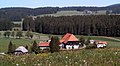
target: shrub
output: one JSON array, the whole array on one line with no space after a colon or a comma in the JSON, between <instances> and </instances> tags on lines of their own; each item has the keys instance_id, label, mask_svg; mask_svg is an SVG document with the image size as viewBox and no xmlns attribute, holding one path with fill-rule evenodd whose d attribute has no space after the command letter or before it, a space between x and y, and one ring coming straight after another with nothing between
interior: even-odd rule
<instances>
[{"instance_id":1,"label":"shrub","mask_svg":"<svg viewBox=\"0 0 120 66\"><path fill-rule=\"evenodd\" d=\"M87 46L86 44L86 49L92 49L97 48L97 45L95 44L88 44Z\"/></svg>"},{"instance_id":2,"label":"shrub","mask_svg":"<svg viewBox=\"0 0 120 66\"><path fill-rule=\"evenodd\" d=\"M4 31L4 36L9 38L9 37L11 33L10 31L6 31L5 33Z\"/></svg>"},{"instance_id":3,"label":"shrub","mask_svg":"<svg viewBox=\"0 0 120 66\"><path fill-rule=\"evenodd\" d=\"M82 46L85 44L85 39L82 35L79 39L80 42Z\"/></svg>"},{"instance_id":4,"label":"shrub","mask_svg":"<svg viewBox=\"0 0 120 66\"><path fill-rule=\"evenodd\" d=\"M18 31L16 35L16 37L22 38L20 37L24 36L22 35L22 31Z\"/></svg>"},{"instance_id":5,"label":"shrub","mask_svg":"<svg viewBox=\"0 0 120 66\"><path fill-rule=\"evenodd\" d=\"M36 52L34 53L37 54L41 51L40 50L38 46L36 41L34 41L32 46L31 49L32 52Z\"/></svg>"}]
</instances>

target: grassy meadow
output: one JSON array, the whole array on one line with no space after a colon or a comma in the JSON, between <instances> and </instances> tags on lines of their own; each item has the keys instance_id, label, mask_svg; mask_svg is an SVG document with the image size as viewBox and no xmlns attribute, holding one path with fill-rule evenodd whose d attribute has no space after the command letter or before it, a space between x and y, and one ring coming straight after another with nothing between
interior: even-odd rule
<instances>
[{"instance_id":1,"label":"grassy meadow","mask_svg":"<svg viewBox=\"0 0 120 66\"><path fill-rule=\"evenodd\" d=\"M0 56L1 60L0 58L0 65L3 66L120 66L120 49L116 48L111 48L107 49L108 48L104 49L91 49L87 50L83 49L84 50L68 51L62 51L58 53L45 53L34 55L36 54L29 54L20 56L8 55L1 56L0 54Z\"/></svg>"},{"instance_id":2,"label":"grassy meadow","mask_svg":"<svg viewBox=\"0 0 120 66\"><path fill-rule=\"evenodd\" d=\"M15 47L22 46L26 46L26 45L30 46L32 44L33 40L27 39L16 39L10 38L12 39L6 38L0 38L0 52L7 52L8 46L10 41L13 41L11 42L17 46Z\"/></svg>"}]
</instances>

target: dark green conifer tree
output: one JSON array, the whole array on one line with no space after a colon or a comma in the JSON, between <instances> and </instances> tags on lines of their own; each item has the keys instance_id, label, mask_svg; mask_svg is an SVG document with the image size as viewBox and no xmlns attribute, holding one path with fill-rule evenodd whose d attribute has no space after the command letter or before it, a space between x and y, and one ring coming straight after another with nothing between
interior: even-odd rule
<instances>
[{"instance_id":1,"label":"dark green conifer tree","mask_svg":"<svg viewBox=\"0 0 120 66\"><path fill-rule=\"evenodd\" d=\"M55 52L59 52L60 47L59 46L60 42L59 44L59 38L57 36L53 36L51 39L50 46L50 51L51 53Z\"/></svg>"}]
</instances>

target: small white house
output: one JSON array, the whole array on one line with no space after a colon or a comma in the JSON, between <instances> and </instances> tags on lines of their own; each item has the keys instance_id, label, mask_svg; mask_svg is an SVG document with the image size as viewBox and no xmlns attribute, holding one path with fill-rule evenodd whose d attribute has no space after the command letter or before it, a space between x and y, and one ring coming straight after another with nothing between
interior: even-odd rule
<instances>
[{"instance_id":1,"label":"small white house","mask_svg":"<svg viewBox=\"0 0 120 66\"><path fill-rule=\"evenodd\" d=\"M107 42L100 42L97 44L97 48L103 48L107 46Z\"/></svg>"},{"instance_id":2,"label":"small white house","mask_svg":"<svg viewBox=\"0 0 120 66\"><path fill-rule=\"evenodd\" d=\"M19 46L15 51L15 55L20 55L28 53L28 51L25 47L21 46Z\"/></svg>"}]
</instances>

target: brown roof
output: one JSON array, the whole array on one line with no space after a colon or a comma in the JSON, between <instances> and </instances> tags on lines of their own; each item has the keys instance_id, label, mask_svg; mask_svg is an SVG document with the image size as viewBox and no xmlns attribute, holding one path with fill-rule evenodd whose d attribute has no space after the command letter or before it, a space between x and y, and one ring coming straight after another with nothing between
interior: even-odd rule
<instances>
[{"instance_id":1,"label":"brown roof","mask_svg":"<svg viewBox=\"0 0 120 66\"><path fill-rule=\"evenodd\" d=\"M41 42L43 43L39 43L38 46L42 47L46 47L50 46L50 43L48 42Z\"/></svg>"},{"instance_id":2,"label":"brown roof","mask_svg":"<svg viewBox=\"0 0 120 66\"><path fill-rule=\"evenodd\" d=\"M60 41L60 43L64 42L62 43L67 43L69 41L79 41L73 34L67 33Z\"/></svg>"}]
</instances>

